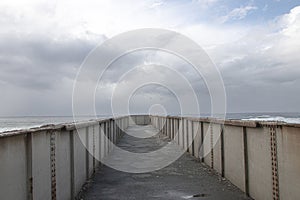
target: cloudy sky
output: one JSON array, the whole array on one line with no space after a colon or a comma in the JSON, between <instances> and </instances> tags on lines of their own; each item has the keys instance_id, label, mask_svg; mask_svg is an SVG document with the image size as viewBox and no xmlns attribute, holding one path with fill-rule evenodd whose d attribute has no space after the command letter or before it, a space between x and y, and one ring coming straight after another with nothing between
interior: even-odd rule
<instances>
[{"instance_id":1,"label":"cloudy sky","mask_svg":"<svg viewBox=\"0 0 300 200\"><path fill-rule=\"evenodd\" d=\"M228 112L300 112L300 1L282 0L189 0L174 0L170 1L156 0L99 0L92 1L66 0L55 1L39 0L0 0L0 116L33 115L72 115L72 95L74 80L82 63L91 50L105 41L125 31L142 28L162 28L179 32L194 40L205 50L220 72L223 79L226 91ZM209 93L201 77L195 77L192 68L173 56L162 52L146 51L125 56L113 65L107 72L103 84L98 87L95 106L98 114L107 114L111 112L110 96L116 85L121 83L134 84L147 73L165 80L180 89L183 95L190 95L184 87L164 68L157 66L171 65L183 73L191 83L196 92L202 112L210 112L210 100ZM159 85L140 87L129 100L131 112L147 112L152 105L163 105L168 113L177 112L179 104L175 94L167 88ZM126 80L119 80L121 70L130 67L136 67L135 76L129 75Z\"/></svg>"}]
</instances>

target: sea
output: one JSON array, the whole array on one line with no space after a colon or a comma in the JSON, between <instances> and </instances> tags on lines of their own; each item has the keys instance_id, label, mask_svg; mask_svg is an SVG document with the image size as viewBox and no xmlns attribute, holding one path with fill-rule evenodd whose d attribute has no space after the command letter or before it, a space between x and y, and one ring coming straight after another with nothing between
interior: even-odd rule
<instances>
[{"instance_id":1,"label":"sea","mask_svg":"<svg viewBox=\"0 0 300 200\"><path fill-rule=\"evenodd\" d=\"M70 123L75 121L73 116L12 116L8 117L0 117L0 133L8 131L17 130L28 129L45 125L49 124L53 124ZM293 123L300 124L300 112L287 113L281 112L275 113L271 113L226 113L226 119L250 120L263 121L277 121L289 123ZM86 121L94 119L101 119L111 117L110 115L100 115L98 116L84 116L76 117L76 121ZM210 114L202 114L201 117L210 117ZM176 115L175 113L170 115Z\"/></svg>"}]
</instances>

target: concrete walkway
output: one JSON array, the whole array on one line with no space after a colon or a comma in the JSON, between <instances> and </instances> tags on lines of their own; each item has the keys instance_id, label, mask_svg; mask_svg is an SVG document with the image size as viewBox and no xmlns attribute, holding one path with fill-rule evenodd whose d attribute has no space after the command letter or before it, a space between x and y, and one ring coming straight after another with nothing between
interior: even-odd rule
<instances>
[{"instance_id":1,"label":"concrete walkway","mask_svg":"<svg viewBox=\"0 0 300 200\"><path fill-rule=\"evenodd\" d=\"M210 170L210 168L201 163L187 153L184 153L179 159L168 166L162 169L152 172L135 174L131 173L121 172L108 167L104 166L97 172L94 177L86 187L80 198L90 200L103 199L108 200L131 199L133 200L152 199L226 199L230 200L237 199L250 199L241 191L236 187ZM157 130L151 126L139 127L129 127L127 131L129 135L125 134L118 144L119 147L128 151L142 153L153 151L159 149L169 143L169 139L157 134ZM141 136L141 138L132 137L137 135Z\"/></svg>"}]
</instances>

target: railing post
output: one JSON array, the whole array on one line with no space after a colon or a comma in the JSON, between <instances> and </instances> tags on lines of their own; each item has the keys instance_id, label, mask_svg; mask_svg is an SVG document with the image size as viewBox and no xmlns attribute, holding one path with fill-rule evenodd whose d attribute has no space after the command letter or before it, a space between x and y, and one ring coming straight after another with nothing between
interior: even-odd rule
<instances>
[{"instance_id":1,"label":"railing post","mask_svg":"<svg viewBox=\"0 0 300 200\"><path fill-rule=\"evenodd\" d=\"M96 141L95 136L95 125L91 126L93 127L93 136L92 134L93 138L92 137L93 142L92 140L93 146L93 156L92 154L93 158L93 173L97 172L96 171L96 158L95 160L96 152L96 143L95 139Z\"/></svg>"},{"instance_id":2,"label":"railing post","mask_svg":"<svg viewBox=\"0 0 300 200\"><path fill-rule=\"evenodd\" d=\"M191 153L194 157L195 155L194 148L195 144L194 143L195 139L195 135L196 135L194 132L194 123L195 122L191 121L191 138L192 136L191 141L192 141L191 148L192 152Z\"/></svg>"},{"instance_id":3,"label":"railing post","mask_svg":"<svg viewBox=\"0 0 300 200\"><path fill-rule=\"evenodd\" d=\"M184 135L186 135L185 139L186 139L185 145L186 149L186 153L187 152L191 153L189 151L189 121L187 118L185 121L185 128L186 134Z\"/></svg>"},{"instance_id":4,"label":"railing post","mask_svg":"<svg viewBox=\"0 0 300 200\"><path fill-rule=\"evenodd\" d=\"M177 137L178 145L180 145L180 120L178 117L177 122Z\"/></svg>"},{"instance_id":5,"label":"railing post","mask_svg":"<svg viewBox=\"0 0 300 200\"><path fill-rule=\"evenodd\" d=\"M214 136L213 131L213 125L214 124L210 123L210 147L211 163L211 168L214 169L214 139L213 134Z\"/></svg>"},{"instance_id":6,"label":"railing post","mask_svg":"<svg viewBox=\"0 0 300 200\"><path fill-rule=\"evenodd\" d=\"M103 157L107 156L106 155L106 150L107 146L106 141L106 124L105 120L102 124L103 128L102 131L103 129L103 136L104 134L103 141L103 147L104 145L103 150L104 150L103 153Z\"/></svg>"},{"instance_id":7,"label":"railing post","mask_svg":"<svg viewBox=\"0 0 300 200\"><path fill-rule=\"evenodd\" d=\"M75 178L74 163L75 165L74 160L75 160L74 155L74 132L72 129L69 134L70 138L70 187L71 199L74 199L75 197Z\"/></svg>"},{"instance_id":8,"label":"railing post","mask_svg":"<svg viewBox=\"0 0 300 200\"><path fill-rule=\"evenodd\" d=\"M204 139L204 126L202 121L200 122L201 124L201 144L200 142L199 148L203 150L200 152L202 154L198 156L201 156L201 162L204 162L204 149L203 145Z\"/></svg>"},{"instance_id":9,"label":"railing post","mask_svg":"<svg viewBox=\"0 0 300 200\"><path fill-rule=\"evenodd\" d=\"M112 143L115 144L116 144L116 123L114 119L112 119L112 127L113 127L112 131L113 139ZM112 147L113 149L113 146Z\"/></svg>"},{"instance_id":10,"label":"railing post","mask_svg":"<svg viewBox=\"0 0 300 200\"><path fill-rule=\"evenodd\" d=\"M26 161L27 171L26 169L27 177L27 200L33 200L33 183L32 160L32 133L27 133L26 136Z\"/></svg>"},{"instance_id":11,"label":"railing post","mask_svg":"<svg viewBox=\"0 0 300 200\"><path fill-rule=\"evenodd\" d=\"M51 198L52 200L56 200L57 199L56 192L57 194L56 185L57 187L56 178L56 135L54 131L50 131L50 158L51 176Z\"/></svg>"},{"instance_id":12,"label":"railing post","mask_svg":"<svg viewBox=\"0 0 300 200\"><path fill-rule=\"evenodd\" d=\"M245 192L248 197L249 195L249 169L248 156L248 152L247 131L246 127L243 127L243 142L244 158L244 165L245 181Z\"/></svg>"},{"instance_id":13,"label":"railing post","mask_svg":"<svg viewBox=\"0 0 300 200\"><path fill-rule=\"evenodd\" d=\"M174 118L171 119L172 125L171 138L172 139L174 139L175 130L174 127Z\"/></svg>"},{"instance_id":14,"label":"railing post","mask_svg":"<svg viewBox=\"0 0 300 200\"><path fill-rule=\"evenodd\" d=\"M168 124L168 138L171 138L171 122L169 117L167 118Z\"/></svg>"},{"instance_id":15,"label":"railing post","mask_svg":"<svg viewBox=\"0 0 300 200\"><path fill-rule=\"evenodd\" d=\"M185 125L184 127L185 119L184 118L180 118L182 119L181 122L182 125L181 128L182 131L181 132L182 136L181 134L182 140L182 148L184 149L185 140L184 135L184 129Z\"/></svg>"},{"instance_id":16,"label":"railing post","mask_svg":"<svg viewBox=\"0 0 300 200\"><path fill-rule=\"evenodd\" d=\"M110 141L111 146L110 147L110 153L113 147L114 141L114 126L113 119L111 119L110 122L110 128L111 126L110 132L111 136Z\"/></svg>"},{"instance_id":17,"label":"railing post","mask_svg":"<svg viewBox=\"0 0 300 200\"><path fill-rule=\"evenodd\" d=\"M106 135L107 149L107 156L109 154L110 142L109 144L110 136L110 121L107 121L106 123L107 127L106 125L106 132L107 130Z\"/></svg>"},{"instance_id":18,"label":"railing post","mask_svg":"<svg viewBox=\"0 0 300 200\"><path fill-rule=\"evenodd\" d=\"M272 184L273 198L274 200L278 200L280 199L279 190L279 180L278 167L278 163L277 146L276 127L275 125L269 127L270 138L271 156L272 174Z\"/></svg>"},{"instance_id":19,"label":"railing post","mask_svg":"<svg viewBox=\"0 0 300 200\"><path fill-rule=\"evenodd\" d=\"M86 166L86 180L90 179L89 178L89 134L88 127L86 127L86 135L85 133L86 138L85 136L86 142L86 160L85 158Z\"/></svg>"},{"instance_id":20,"label":"railing post","mask_svg":"<svg viewBox=\"0 0 300 200\"><path fill-rule=\"evenodd\" d=\"M111 132L111 145L110 150L112 150L114 142L114 121L112 118L110 122Z\"/></svg>"},{"instance_id":21,"label":"railing post","mask_svg":"<svg viewBox=\"0 0 300 200\"><path fill-rule=\"evenodd\" d=\"M102 128L103 124L101 123L99 123L99 134L98 132L99 136L99 142L98 140L99 144L99 166L101 166L102 162L101 164L102 154L102 134L101 133L103 129L102 130L103 126Z\"/></svg>"},{"instance_id":22,"label":"railing post","mask_svg":"<svg viewBox=\"0 0 300 200\"><path fill-rule=\"evenodd\" d=\"M221 149L221 176L224 177L225 177L225 166L224 151L224 126L222 123L220 126L220 133Z\"/></svg>"}]
</instances>

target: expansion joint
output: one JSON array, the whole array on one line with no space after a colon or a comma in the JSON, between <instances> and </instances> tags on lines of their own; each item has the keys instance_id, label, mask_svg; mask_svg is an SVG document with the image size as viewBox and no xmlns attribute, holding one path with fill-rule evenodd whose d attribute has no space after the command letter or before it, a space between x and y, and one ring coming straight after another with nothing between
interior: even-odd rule
<instances>
[{"instance_id":1,"label":"expansion joint","mask_svg":"<svg viewBox=\"0 0 300 200\"><path fill-rule=\"evenodd\" d=\"M55 132L51 131L50 134L50 158L51 176L51 198L52 200L56 200L56 136Z\"/></svg>"},{"instance_id":2,"label":"expansion joint","mask_svg":"<svg viewBox=\"0 0 300 200\"><path fill-rule=\"evenodd\" d=\"M271 157L272 173L272 186L273 196L273 200L278 200L280 199L279 194L279 185L278 168L278 164L277 147L276 129L276 126L271 126L269 127L270 137Z\"/></svg>"},{"instance_id":3,"label":"expansion joint","mask_svg":"<svg viewBox=\"0 0 300 200\"><path fill-rule=\"evenodd\" d=\"M214 143L213 138L214 140L213 135L213 126L214 125L210 124L210 148L211 152L210 150L211 160L211 168L214 168L214 150L213 152Z\"/></svg>"}]
</instances>

